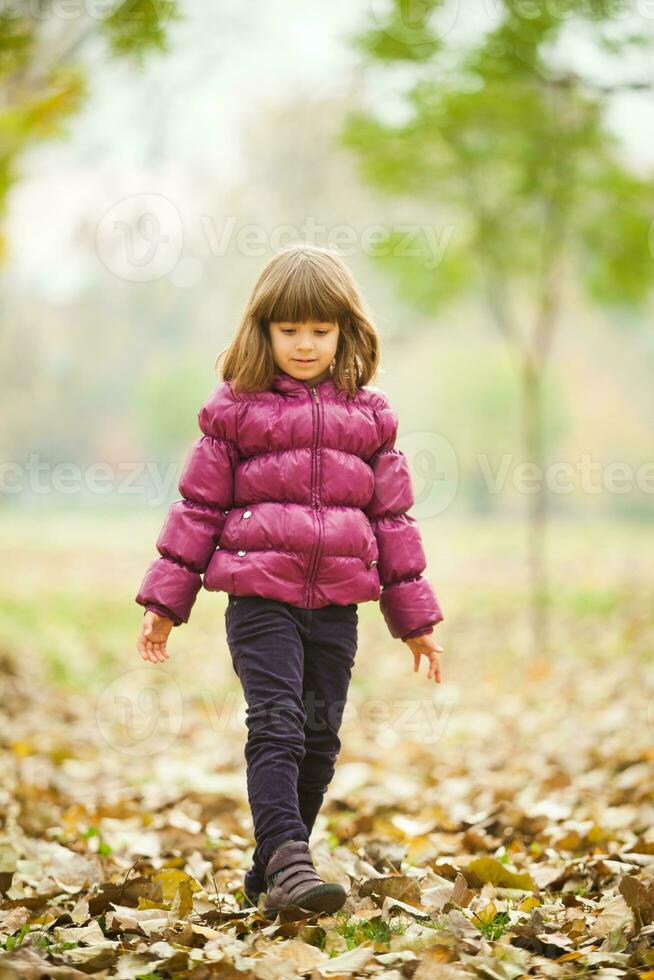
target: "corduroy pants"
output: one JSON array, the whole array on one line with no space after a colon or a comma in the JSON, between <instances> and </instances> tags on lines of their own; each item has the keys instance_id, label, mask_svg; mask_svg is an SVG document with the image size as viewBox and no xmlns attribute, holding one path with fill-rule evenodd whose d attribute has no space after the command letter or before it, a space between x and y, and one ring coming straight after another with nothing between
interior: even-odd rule
<instances>
[{"instance_id":1,"label":"corduroy pants","mask_svg":"<svg viewBox=\"0 0 654 980\"><path fill-rule=\"evenodd\" d=\"M264 869L275 848L288 839L308 840L333 774L341 744L339 733L358 643L358 604L342 605L331 604L317 609L306 609L259 596L229 596L225 615L227 641L234 669L242 685L246 704L247 740L245 746L248 797L253 819L256 846L251 870L246 873L245 888L251 893L265 889Z\"/></svg>"}]
</instances>

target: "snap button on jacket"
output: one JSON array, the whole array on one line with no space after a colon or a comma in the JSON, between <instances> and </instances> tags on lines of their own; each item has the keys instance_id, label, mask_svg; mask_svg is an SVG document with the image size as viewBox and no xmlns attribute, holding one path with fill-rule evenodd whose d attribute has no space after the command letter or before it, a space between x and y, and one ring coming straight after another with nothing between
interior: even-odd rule
<instances>
[{"instance_id":1,"label":"snap button on jacket","mask_svg":"<svg viewBox=\"0 0 654 980\"><path fill-rule=\"evenodd\" d=\"M169 616L177 624L187 622L200 588L238 595L260 595L307 608L378 600L391 636L402 639L429 632L444 618L430 581L425 577L426 559L417 522L408 512L414 501L407 459L395 444L399 422L384 392L374 386L362 386L353 397L339 388L331 377L314 385L278 371L269 391L233 393L230 381L221 382L197 414L202 435L190 446L177 487L181 498L172 503L156 542L159 557L149 565L135 599L140 604Z\"/></svg>"}]
</instances>

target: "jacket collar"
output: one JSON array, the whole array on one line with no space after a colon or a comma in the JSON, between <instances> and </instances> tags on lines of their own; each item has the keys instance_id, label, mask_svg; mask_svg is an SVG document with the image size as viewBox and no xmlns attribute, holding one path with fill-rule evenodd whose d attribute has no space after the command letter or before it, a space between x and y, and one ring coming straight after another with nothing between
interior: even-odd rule
<instances>
[{"instance_id":1,"label":"jacket collar","mask_svg":"<svg viewBox=\"0 0 654 980\"><path fill-rule=\"evenodd\" d=\"M279 370L274 374L271 386L274 390L278 390L293 395L301 395L304 390L308 390L313 386L310 382L295 378L283 371ZM314 386L319 389L327 386L334 387L333 377L331 375Z\"/></svg>"}]
</instances>

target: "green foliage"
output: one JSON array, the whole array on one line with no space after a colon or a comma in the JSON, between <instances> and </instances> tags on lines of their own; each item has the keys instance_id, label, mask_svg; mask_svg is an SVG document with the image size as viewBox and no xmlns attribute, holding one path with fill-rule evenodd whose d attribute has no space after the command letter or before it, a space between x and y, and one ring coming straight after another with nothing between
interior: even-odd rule
<instances>
[{"instance_id":1,"label":"green foliage","mask_svg":"<svg viewBox=\"0 0 654 980\"><path fill-rule=\"evenodd\" d=\"M355 43L359 50L376 59L387 62L402 60L417 62L423 61L434 55L441 48L441 42L430 23L430 18L443 7L443 0L421 0L416 13L405 1L393 4L388 19L384 25L377 25L365 31L356 39Z\"/></svg>"},{"instance_id":2,"label":"green foliage","mask_svg":"<svg viewBox=\"0 0 654 980\"><path fill-rule=\"evenodd\" d=\"M16 933L7 937L4 945L4 949L9 952L22 945L24 937L29 933L30 927L28 923L24 923Z\"/></svg>"},{"instance_id":3,"label":"green foliage","mask_svg":"<svg viewBox=\"0 0 654 980\"><path fill-rule=\"evenodd\" d=\"M381 241L379 262L389 279L395 281L398 295L414 309L428 314L434 307L456 296L463 291L473 277L474 272L469 253L464 248L458 248L450 241L446 243L441 258L434 256L432 245L423 234L417 236L408 244L404 232L389 231Z\"/></svg>"},{"instance_id":4,"label":"green foliage","mask_svg":"<svg viewBox=\"0 0 654 980\"><path fill-rule=\"evenodd\" d=\"M29 22L26 18L15 18L5 17L0 18L0 77L8 75L19 68L26 62L28 53L33 45L34 35Z\"/></svg>"},{"instance_id":5,"label":"green foliage","mask_svg":"<svg viewBox=\"0 0 654 980\"><path fill-rule=\"evenodd\" d=\"M142 65L144 55L153 49L161 51L167 51L167 40L165 28L169 21L182 19L173 0L124 0L113 13L102 22L102 27L108 39L112 53L119 56L128 55L134 57L138 63Z\"/></svg>"},{"instance_id":6,"label":"green foliage","mask_svg":"<svg viewBox=\"0 0 654 980\"><path fill-rule=\"evenodd\" d=\"M53 30L57 25L58 10L48 4L40 4L38 18L28 12L20 13L17 5L12 15L0 17L0 84L3 94L0 110L0 218L5 214L7 194L19 177L19 159L27 149L40 141L65 135L65 123L80 110L88 94L87 78L82 66L74 61L75 53L82 44L94 35L105 35L112 56L128 57L142 65L144 55L153 50L165 50L165 27L170 20L179 19L175 0L125 0L108 17L95 20L81 10L77 22L69 24L74 43L62 45L62 31ZM6 241L0 226L0 262L6 253Z\"/></svg>"},{"instance_id":7,"label":"green foliage","mask_svg":"<svg viewBox=\"0 0 654 980\"><path fill-rule=\"evenodd\" d=\"M654 255L654 238L652 234L654 215L652 182L626 172L608 159L598 172L589 176L586 186L585 208L579 222L579 246L583 275L591 295L598 303L636 305L651 289Z\"/></svg>"},{"instance_id":8,"label":"green foliage","mask_svg":"<svg viewBox=\"0 0 654 980\"><path fill-rule=\"evenodd\" d=\"M377 78L380 70L393 71L402 64L410 79L401 120L391 123L370 111L352 110L343 129L343 143L356 153L364 178L386 195L417 198L426 205L426 221L434 223L434 211L445 203L453 217L454 233L436 270L421 256L386 263L403 297L412 299L420 311L432 311L470 289L484 290L497 316L508 318L508 301L497 292L510 285L532 298L535 310L548 301L552 277L567 262L576 270L589 296L597 303L636 306L647 301L652 281L652 253L649 238L654 211L654 186L651 179L632 173L606 123L607 90L570 70L558 69L552 53L572 26L584 28L599 53L610 59L624 59L632 48L652 46L644 31L614 37L619 14L614 3L575 0L555 5L527 5L510 0L497 3L495 24L471 47L448 45L448 33L438 36L438 15L443 4L432 1L412 8L411 21L402 0L394 0L384 23L376 13L374 26L353 40Z\"/></svg>"}]
</instances>

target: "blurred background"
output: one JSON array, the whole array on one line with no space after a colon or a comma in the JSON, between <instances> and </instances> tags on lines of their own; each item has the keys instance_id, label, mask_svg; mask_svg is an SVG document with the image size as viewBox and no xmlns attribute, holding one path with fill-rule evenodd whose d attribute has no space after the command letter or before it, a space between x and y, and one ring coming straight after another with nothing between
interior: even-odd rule
<instances>
[{"instance_id":1,"label":"blurred background","mask_svg":"<svg viewBox=\"0 0 654 980\"><path fill-rule=\"evenodd\" d=\"M197 412L216 384L213 359L230 341L251 287L269 256L292 240L329 245L344 255L360 284L382 338L382 367L376 379L397 408L432 582L442 605L443 685L433 691L403 645L390 638L376 603L360 605L360 650L351 703L361 713L371 699L406 698L415 708L416 730L391 722L351 725L319 832L343 837L337 801L351 817L374 793L380 745L397 750L396 806L409 807L429 782L453 823L508 798L493 782L503 771L518 799L540 767L549 787L529 786L529 801L568 792L554 821L615 810L610 827L647 828L639 777L618 789L612 775L635 767L649 779L652 733L654 414L652 295L654 260L654 13L642 3L578 2L340 0L243 3L170 3L4 5L0 27L0 309L2 493L0 497L0 681L4 686L6 768L29 795L58 786L30 833L37 837L68 813L74 827L100 825L99 801L146 797L151 807L200 788L239 800L223 831L251 844L242 761L243 719L229 730L218 706L229 693L240 696L224 636L225 595L200 592L189 624L173 631L165 666L144 665L134 646L143 611L134 601L191 443L198 437ZM83 809L71 817L71 793Z\"/></svg>"}]
</instances>

